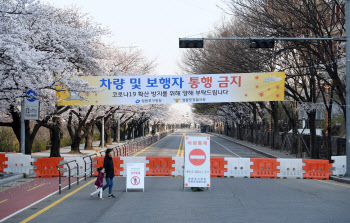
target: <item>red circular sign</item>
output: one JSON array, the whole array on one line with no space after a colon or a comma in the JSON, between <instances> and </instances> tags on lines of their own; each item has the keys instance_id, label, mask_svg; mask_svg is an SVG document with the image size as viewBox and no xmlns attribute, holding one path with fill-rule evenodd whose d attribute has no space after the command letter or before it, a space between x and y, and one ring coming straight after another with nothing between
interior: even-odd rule
<instances>
[{"instance_id":1,"label":"red circular sign","mask_svg":"<svg viewBox=\"0 0 350 223\"><path fill-rule=\"evenodd\" d=\"M134 185L138 185L140 182L140 178L136 176L133 176L131 179L131 184Z\"/></svg>"},{"instance_id":2,"label":"red circular sign","mask_svg":"<svg viewBox=\"0 0 350 223\"><path fill-rule=\"evenodd\" d=\"M203 164L206 160L206 155L204 151L200 149L195 149L191 151L189 155L189 159L192 164L196 166L199 166Z\"/></svg>"}]
</instances>

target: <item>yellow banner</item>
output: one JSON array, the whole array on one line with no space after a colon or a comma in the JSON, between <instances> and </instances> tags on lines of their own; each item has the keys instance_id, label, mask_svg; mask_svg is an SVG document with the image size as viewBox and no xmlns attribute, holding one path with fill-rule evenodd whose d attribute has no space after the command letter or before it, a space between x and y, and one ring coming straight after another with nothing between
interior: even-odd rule
<instances>
[{"instance_id":1,"label":"yellow banner","mask_svg":"<svg viewBox=\"0 0 350 223\"><path fill-rule=\"evenodd\" d=\"M57 101L58 105L119 105L146 104L159 104L182 103L209 103L232 102L265 101L284 101L285 72L274 72L272 73L220 74L179 75L169 76L105 76L79 77L89 82L90 86L97 89L97 93L74 92L62 87L57 87Z\"/></svg>"}]
</instances>

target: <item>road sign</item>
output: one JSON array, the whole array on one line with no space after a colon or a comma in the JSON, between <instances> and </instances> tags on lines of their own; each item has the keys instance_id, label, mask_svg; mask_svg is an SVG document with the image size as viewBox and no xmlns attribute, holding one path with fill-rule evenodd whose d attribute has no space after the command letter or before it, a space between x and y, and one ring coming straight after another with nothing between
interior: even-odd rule
<instances>
[{"instance_id":1,"label":"road sign","mask_svg":"<svg viewBox=\"0 0 350 223\"><path fill-rule=\"evenodd\" d=\"M206 156L205 152L201 149L195 149L191 151L189 155L189 160L193 165L198 166L203 165L206 160Z\"/></svg>"},{"instance_id":2,"label":"road sign","mask_svg":"<svg viewBox=\"0 0 350 223\"><path fill-rule=\"evenodd\" d=\"M128 163L127 166L127 174L126 187L126 191L128 191L128 189L142 189L144 192L144 168L145 164L143 163Z\"/></svg>"},{"instance_id":3,"label":"road sign","mask_svg":"<svg viewBox=\"0 0 350 223\"><path fill-rule=\"evenodd\" d=\"M210 187L210 137L194 137L186 136L185 141L185 159L184 182L184 187Z\"/></svg>"},{"instance_id":4,"label":"road sign","mask_svg":"<svg viewBox=\"0 0 350 223\"><path fill-rule=\"evenodd\" d=\"M24 120L38 120L39 118L40 109L40 105L39 101L37 97L37 93L32 90L28 90L27 92L27 96L24 100Z\"/></svg>"}]
</instances>

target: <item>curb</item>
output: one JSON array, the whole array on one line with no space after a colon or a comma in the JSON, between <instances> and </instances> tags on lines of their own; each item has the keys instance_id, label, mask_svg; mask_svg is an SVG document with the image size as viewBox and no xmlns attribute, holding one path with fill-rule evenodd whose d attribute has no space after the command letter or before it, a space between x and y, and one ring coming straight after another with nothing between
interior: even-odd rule
<instances>
[{"instance_id":1,"label":"curb","mask_svg":"<svg viewBox=\"0 0 350 223\"><path fill-rule=\"evenodd\" d=\"M217 135L210 132L206 132L208 133L215 136L225 139L237 144L245 147L249 149L254 151L255 152L265 156L269 158L280 158L276 156L270 154L257 149L250 146L236 141L231 139L228 139L220 135Z\"/></svg>"},{"instance_id":2,"label":"curb","mask_svg":"<svg viewBox=\"0 0 350 223\"><path fill-rule=\"evenodd\" d=\"M19 174L17 175L16 175L2 179L0 181L0 185L5 184L9 182L14 181L19 179L24 178L24 174Z\"/></svg>"},{"instance_id":3,"label":"curb","mask_svg":"<svg viewBox=\"0 0 350 223\"><path fill-rule=\"evenodd\" d=\"M332 180L343 183L350 184L350 178L347 178L335 176L330 176L329 178Z\"/></svg>"}]
</instances>

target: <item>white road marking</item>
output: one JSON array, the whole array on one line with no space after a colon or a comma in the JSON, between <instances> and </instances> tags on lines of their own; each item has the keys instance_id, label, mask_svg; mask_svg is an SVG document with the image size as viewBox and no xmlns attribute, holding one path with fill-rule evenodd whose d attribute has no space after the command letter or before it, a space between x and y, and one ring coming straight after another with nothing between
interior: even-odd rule
<instances>
[{"instance_id":1,"label":"white road marking","mask_svg":"<svg viewBox=\"0 0 350 223\"><path fill-rule=\"evenodd\" d=\"M210 140L216 143L226 149L226 150L240 158L241 158L239 155L233 152L226 147L216 141L212 139Z\"/></svg>"}]
</instances>

